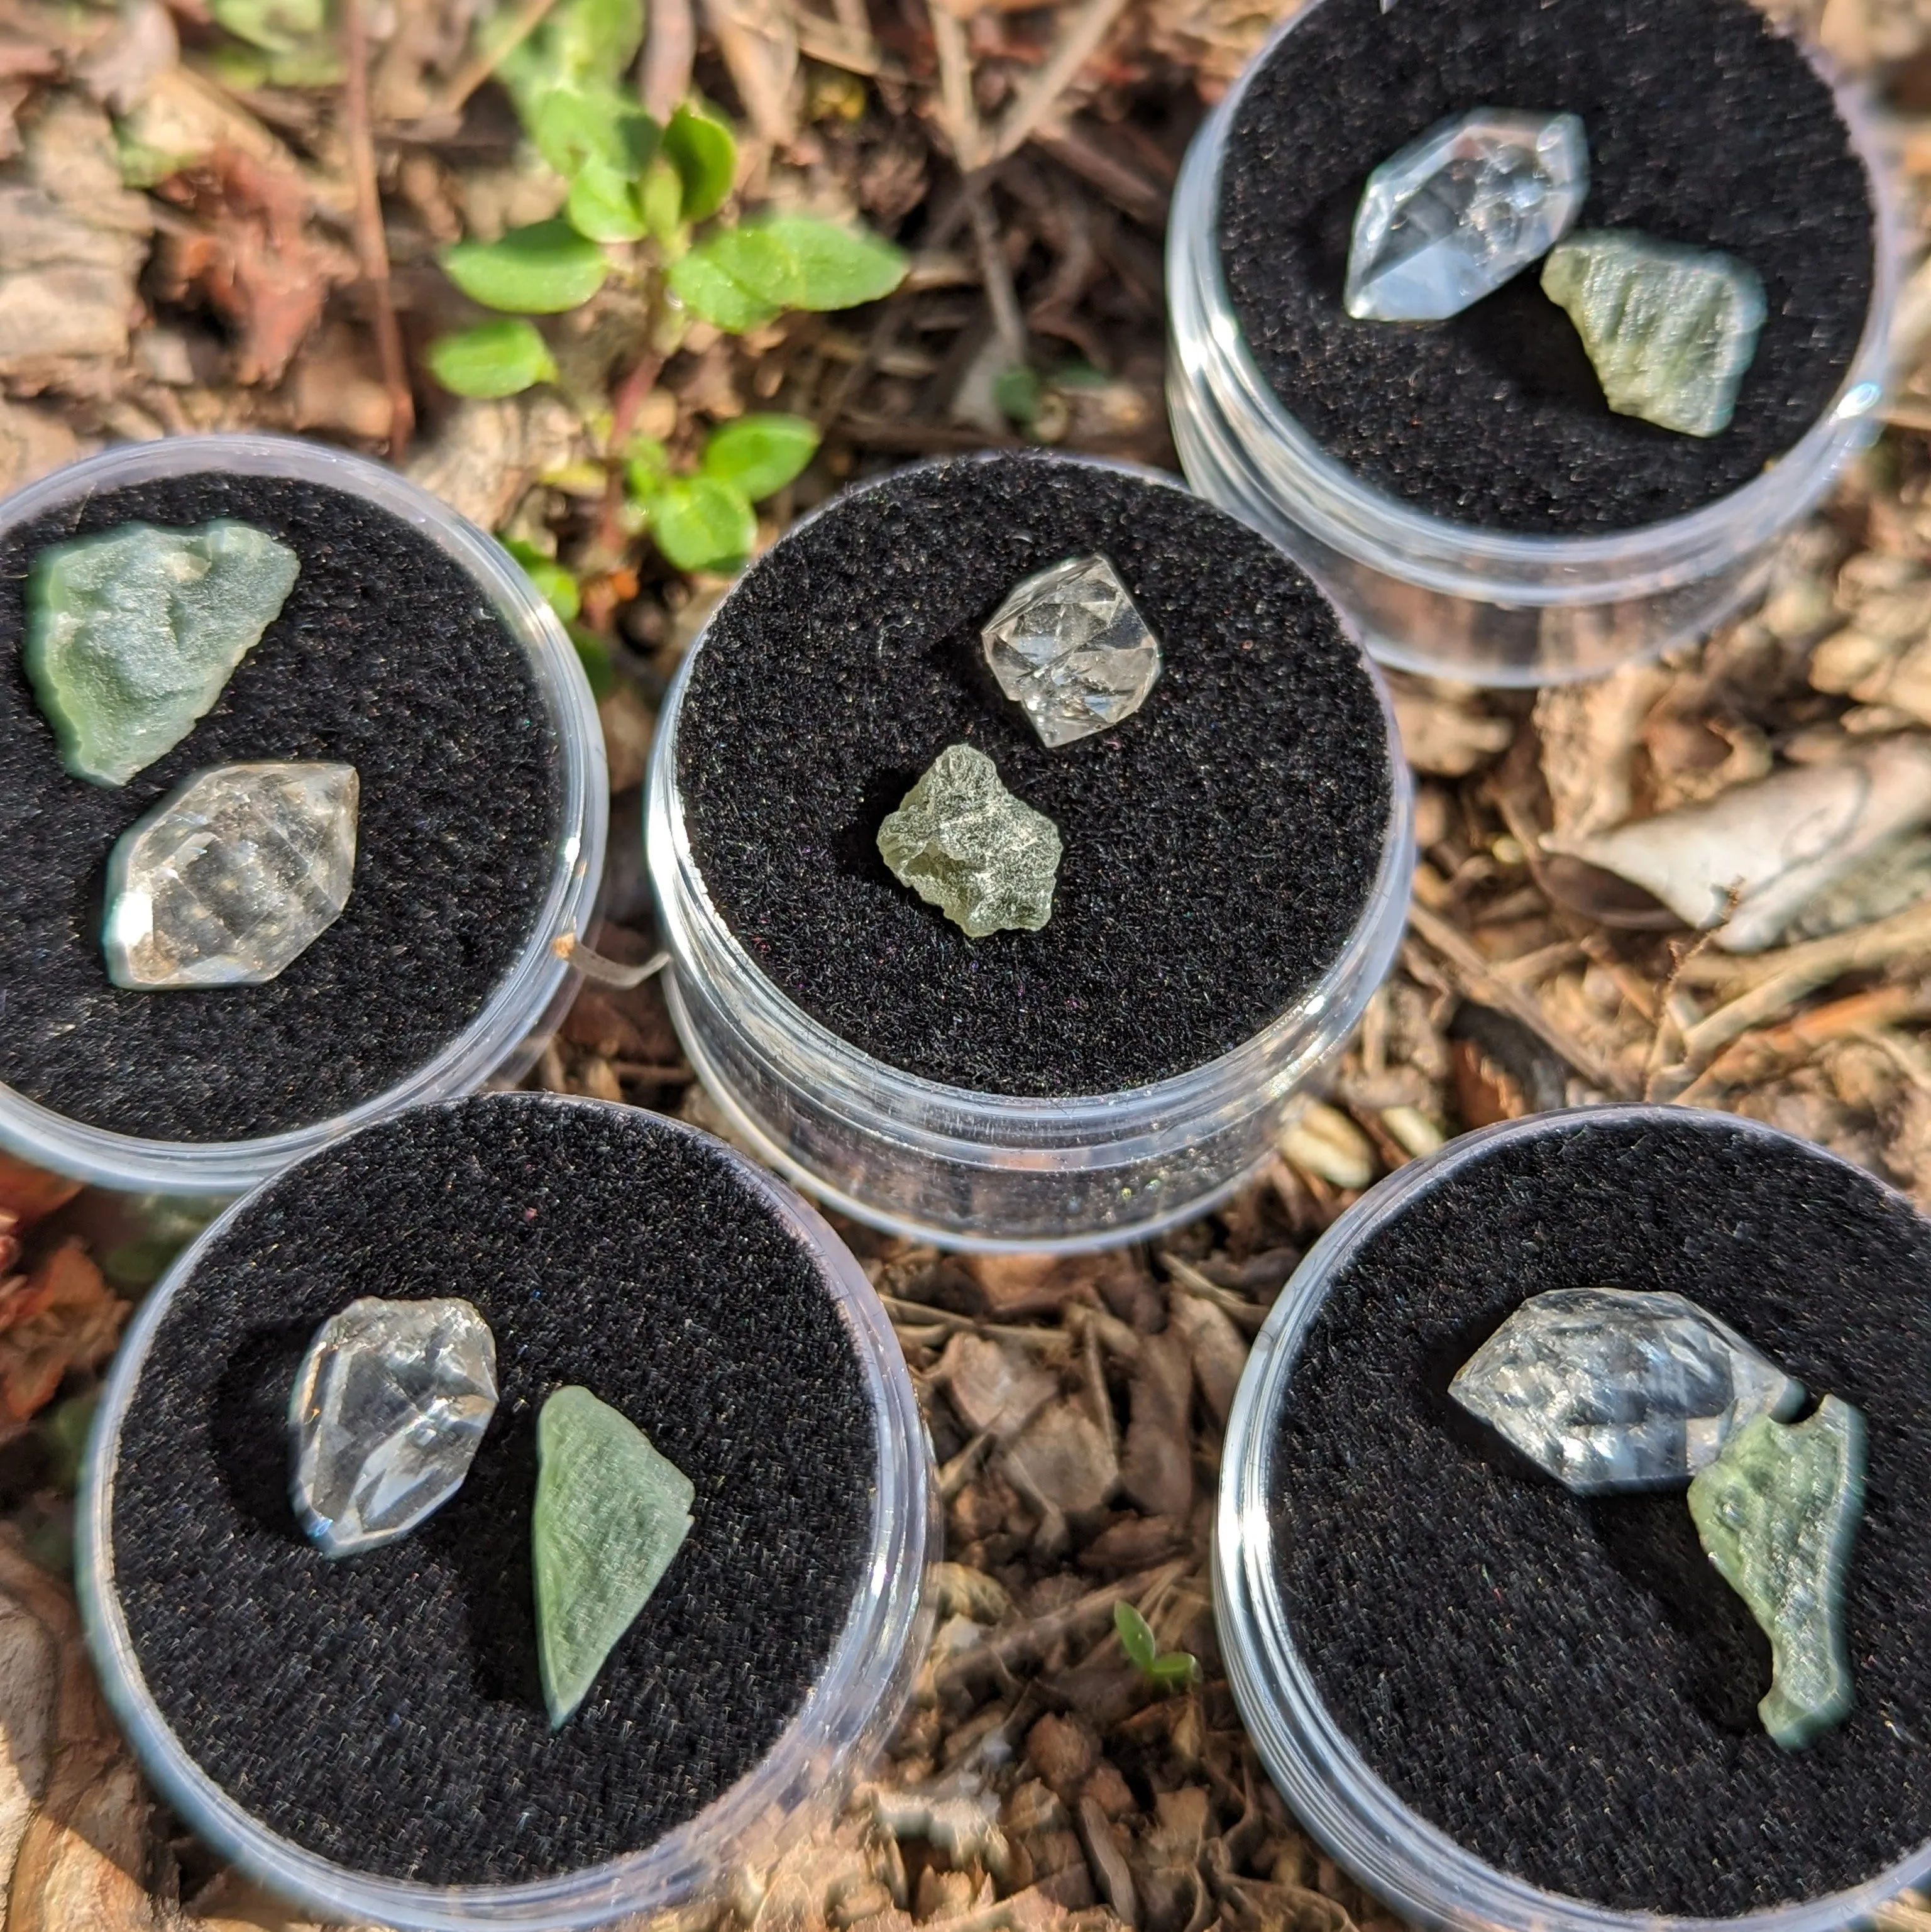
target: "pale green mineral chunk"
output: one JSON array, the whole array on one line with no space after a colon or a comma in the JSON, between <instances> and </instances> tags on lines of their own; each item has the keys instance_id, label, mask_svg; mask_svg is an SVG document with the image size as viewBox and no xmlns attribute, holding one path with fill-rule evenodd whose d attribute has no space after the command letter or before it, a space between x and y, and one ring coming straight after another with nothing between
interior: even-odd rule
<instances>
[{"instance_id":1,"label":"pale green mineral chunk","mask_svg":"<svg viewBox=\"0 0 1931 1932\"><path fill-rule=\"evenodd\" d=\"M533 1567L540 1672L552 1728L560 1726L577 1710L608 1656L653 1592L692 1528L694 1485L624 1416L580 1387L554 1391L544 1403L536 1424L539 1471L532 1524Z\"/></svg>"},{"instance_id":2,"label":"pale green mineral chunk","mask_svg":"<svg viewBox=\"0 0 1931 1932\"><path fill-rule=\"evenodd\" d=\"M1053 820L1014 796L1005 786L991 758L962 742L945 748L879 827L878 848L893 874L975 939L1008 928L1037 931L1048 922L1063 845Z\"/></svg>"},{"instance_id":3,"label":"pale green mineral chunk","mask_svg":"<svg viewBox=\"0 0 1931 1932\"><path fill-rule=\"evenodd\" d=\"M165 529L134 523L41 550L30 566L24 665L53 730L63 764L72 774L101 784L120 785L177 745L212 706L236 668L281 609L299 571L296 553L267 533L237 520L217 520L192 529Z\"/></svg>"},{"instance_id":4,"label":"pale green mineral chunk","mask_svg":"<svg viewBox=\"0 0 1931 1932\"><path fill-rule=\"evenodd\" d=\"M1789 1425L1761 1415L1732 1436L1716 1461L1692 1481L1687 1500L1701 1541L1718 1571L1743 1599L1772 1642L1773 1684L1758 1708L1766 1730L1785 1749L1798 1749L1842 1720L1851 1708L1853 1687L1843 1627L1848 1564L1864 1491L1864 1424L1859 1411L1827 1395L1809 1420Z\"/></svg>"},{"instance_id":5,"label":"pale green mineral chunk","mask_svg":"<svg viewBox=\"0 0 1931 1932\"><path fill-rule=\"evenodd\" d=\"M1578 232L1557 245L1545 261L1541 286L1572 317L1612 410L1692 436L1713 436L1729 425L1740 382L1752 362L1767 308L1761 280L1749 266L1728 255L1667 243L1634 231Z\"/></svg>"}]
</instances>

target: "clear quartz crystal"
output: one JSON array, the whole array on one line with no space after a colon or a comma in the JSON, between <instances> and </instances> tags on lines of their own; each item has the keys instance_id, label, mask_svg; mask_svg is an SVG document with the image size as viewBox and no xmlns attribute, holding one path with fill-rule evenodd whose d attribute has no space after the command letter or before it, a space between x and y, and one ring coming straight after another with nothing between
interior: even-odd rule
<instances>
[{"instance_id":1,"label":"clear quartz crystal","mask_svg":"<svg viewBox=\"0 0 1931 1932\"><path fill-rule=\"evenodd\" d=\"M1720 252L1681 247L1629 230L1576 233L1552 251L1542 272L1542 287L1573 320L1612 410L1685 434L1708 437L1721 433L1731 422L1738 389L1752 361L1767 308L1761 280L1749 265Z\"/></svg>"},{"instance_id":2,"label":"clear quartz crystal","mask_svg":"<svg viewBox=\"0 0 1931 1932\"><path fill-rule=\"evenodd\" d=\"M537 1422L538 1480L532 1520L532 1556L540 1674L553 1729L560 1726L579 1707L605 1660L650 1598L692 1529L695 1486L626 1416L580 1387L554 1391L543 1404Z\"/></svg>"},{"instance_id":3,"label":"clear quartz crystal","mask_svg":"<svg viewBox=\"0 0 1931 1932\"><path fill-rule=\"evenodd\" d=\"M1452 316L1500 286L1545 254L1574 224L1588 192L1589 157L1584 123L1573 113L1536 114L1480 107L1439 124L1382 164L1370 176L1355 217L1344 298L1349 314L1362 320L1433 322Z\"/></svg>"},{"instance_id":4,"label":"clear quartz crystal","mask_svg":"<svg viewBox=\"0 0 1931 1932\"><path fill-rule=\"evenodd\" d=\"M46 548L31 565L24 664L69 771L98 784L120 785L179 742L214 704L238 664L280 611L299 572L296 554L266 532L233 520L217 520L191 529L163 528L134 523Z\"/></svg>"},{"instance_id":5,"label":"clear quartz crystal","mask_svg":"<svg viewBox=\"0 0 1931 1932\"><path fill-rule=\"evenodd\" d=\"M1107 558L1098 554L1071 558L1026 578L1011 592L981 632L987 661L1005 694L1022 706L1044 744L1056 748L1118 724L1139 710L1163 669L1160 646Z\"/></svg>"},{"instance_id":6,"label":"clear quartz crystal","mask_svg":"<svg viewBox=\"0 0 1931 1932\"><path fill-rule=\"evenodd\" d=\"M266 762L227 765L197 773L121 836L110 859L104 946L110 977L124 988L152 990L263 983L275 978L341 914L350 894L355 860L359 778L351 765L320 762Z\"/></svg>"},{"instance_id":7,"label":"clear quartz crystal","mask_svg":"<svg viewBox=\"0 0 1931 1932\"><path fill-rule=\"evenodd\" d=\"M1701 1541L1716 1568L1743 1599L1772 1644L1773 1681L1758 1712L1771 1738L1788 1750L1802 1748L1849 1712L1854 1695L1843 1619L1851 1546L1862 1511L1865 1468L1864 1420L1857 1409L1827 1394L1809 1420L1791 1426L1761 1417L1735 1433L1715 1462L1692 1481L1687 1500Z\"/></svg>"},{"instance_id":8,"label":"clear quartz crystal","mask_svg":"<svg viewBox=\"0 0 1931 1932\"><path fill-rule=\"evenodd\" d=\"M1006 928L1038 930L1048 922L1063 844L1054 822L1008 791L992 759L962 742L944 750L878 829L878 850L895 876L941 910L973 939Z\"/></svg>"},{"instance_id":9,"label":"clear quartz crystal","mask_svg":"<svg viewBox=\"0 0 1931 1932\"><path fill-rule=\"evenodd\" d=\"M1593 1288L1552 1290L1530 1298L1514 1311L1452 1378L1449 1393L1463 1407L1491 1426L1538 1466L1578 1494L1681 1486L1715 1460L1731 1434L1756 1417L1788 1415L1803 1400L1803 1390L1726 1324L1680 1294Z\"/></svg>"},{"instance_id":10,"label":"clear quartz crystal","mask_svg":"<svg viewBox=\"0 0 1931 1932\"><path fill-rule=\"evenodd\" d=\"M343 1557L386 1544L407 1533L449 1500L462 1484L497 1402L494 1340L481 1314L467 1301L453 1298L403 1300L361 1298L322 1323L311 1341L290 1400L290 1426L293 1449L291 1501L305 1531L327 1556Z\"/></svg>"}]
</instances>

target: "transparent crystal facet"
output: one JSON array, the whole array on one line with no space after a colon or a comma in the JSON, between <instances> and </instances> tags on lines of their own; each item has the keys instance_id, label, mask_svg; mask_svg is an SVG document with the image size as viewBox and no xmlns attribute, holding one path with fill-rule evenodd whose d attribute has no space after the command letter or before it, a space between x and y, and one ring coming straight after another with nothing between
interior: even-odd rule
<instances>
[{"instance_id":1,"label":"transparent crystal facet","mask_svg":"<svg viewBox=\"0 0 1931 1932\"><path fill-rule=\"evenodd\" d=\"M1758 1416L1789 1414L1803 1400L1803 1390L1726 1324L1680 1294L1593 1288L1550 1291L1525 1300L1455 1376L1449 1392L1459 1404L1494 1428L1544 1471L1578 1494L1680 1486L1714 1460L1732 1432Z\"/></svg>"},{"instance_id":2,"label":"transparent crystal facet","mask_svg":"<svg viewBox=\"0 0 1931 1932\"><path fill-rule=\"evenodd\" d=\"M1701 1539L1714 1566L1746 1603L1772 1644L1773 1682L1758 1708L1766 1730L1785 1749L1800 1749L1848 1714L1854 1693L1842 1617L1851 1548L1862 1510L1865 1461L1863 1420L1857 1409L1828 1395L1809 1420L1791 1426L1761 1417L1736 1432L1716 1462L1692 1482L1688 1502Z\"/></svg>"},{"instance_id":3,"label":"transparent crystal facet","mask_svg":"<svg viewBox=\"0 0 1931 1932\"><path fill-rule=\"evenodd\" d=\"M1062 845L1053 820L1015 797L1004 785L993 760L962 742L945 748L879 828L877 844L893 874L975 939L1005 928L1038 930L1049 921Z\"/></svg>"},{"instance_id":4,"label":"transparent crystal facet","mask_svg":"<svg viewBox=\"0 0 1931 1932\"><path fill-rule=\"evenodd\" d=\"M537 1420L539 1474L532 1523L532 1554L541 1677L552 1727L560 1726L578 1707L608 1655L653 1594L692 1528L695 1485L628 1418L581 1388L558 1389L546 1400Z\"/></svg>"},{"instance_id":5,"label":"transparent crystal facet","mask_svg":"<svg viewBox=\"0 0 1931 1932\"><path fill-rule=\"evenodd\" d=\"M326 1556L339 1558L380 1546L405 1534L449 1500L462 1484L497 1402L494 1340L481 1314L468 1301L451 1298L401 1301L362 1298L322 1323L311 1342L290 1401L290 1424L294 1454L291 1498L303 1528Z\"/></svg>"},{"instance_id":6,"label":"transparent crystal facet","mask_svg":"<svg viewBox=\"0 0 1931 1932\"><path fill-rule=\"evenodd\" d=\"M1355 217L1344 293L1348 314L1359 320L1433 322L1454 316L1503 284L1548 251L1575 221L1588 191L1588 148L1583 123L1575 114L1536 114L1481 107L1438 125L1384 162L1371 174Z\"/></svg>"},{"instance_id":7,"label":"transparent crystal facet","mask_svg":"<svg viewBox=\"0 0 1931 1932\"><path fill-rule=\"evenodd\" d=\"M31 566L24 663L69 772L101 784L121 784L176 745L213 704L237 665L281 610L299 572L296 554L266 532L236 520L218 520L192 529L167 529L134 523L40 550Z\"/></svg>"},{"instance_id":8,"label":"transparent crystal facet","mask_svg":"<svg viewBox=\"0 0 1931 1932\"><path fill-rule=\"evenodd\" d=\"M266 762L226 765L195 775L121 837L110 859L104 946L110 976L122 987L151 990L261 983L274 979L340 915L350 894L355 859L359 778L353 766L323 762Z\"/></svg>"},{"instance_id":9,"label":"transparent crystal facet","mask_svg":"<svg viewBox=\"0 0 1931 1932\"><path fill-rule=\"evenodd\" d=\"M1578 232L1553 250L1542 272L1542 287L1572 319L1612 410L1687 435L1713 436L1728 426L1741 381L1750 366L1767 310L1761 278L1746 264L1722 253L1682 247L1631 230Z\"/></svg>"},{"instance_id":10,"label":"transparent crystal facet","mask_svg":"<svg viewBox=\"0 0 1931 1932\"><path fill-rule=\"evenodd\" d=\"M1107 557L1093 555L1072 558L1028 578L1012 591L981 632L987 661L1005 696L1020 704L1044 743L1056 748L1119 724L1140 707L1163 668L1160 646Z\"/></svg>"}]
</instances>

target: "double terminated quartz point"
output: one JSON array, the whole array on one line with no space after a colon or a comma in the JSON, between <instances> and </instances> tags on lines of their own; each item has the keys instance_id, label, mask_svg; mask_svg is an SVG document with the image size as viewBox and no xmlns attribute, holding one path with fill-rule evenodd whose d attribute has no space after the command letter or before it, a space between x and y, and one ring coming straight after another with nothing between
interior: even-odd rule
<instances>
[{"instance_id":1,"label":"double terminated quartz point","mask_svg":"<svg viewBox=\"0 0 1931 1932\"><path fill-rule=\"evenodd\" d=\"M1536 114L1482 108L1440 124L1377 167L1370 176L1355 217L1344 293L1347 311L1357 320L1424 322L1446 320L1500 287L1548 251L1576 220L1588 191L1588 148L1583 122L1574 114Z\"/></svg>"},{"instance_id":2,"label":"double terminated quartz point","mask_svg":"<svg viewBox=\"0 0 1931 1932\"><path fill-rule=\"evenodd\" d=\"M197 774L121 837L110 860L104 946L110 976L119 986L151 990L257 984L273 980L341 914L350 894L355 860L359 778L353 766L326 762L263 762L227 765Z\"/></svg>"},{"instance_id":3,"label":"double terminated quartz point","mask_svg":"<svg viewBox=\"0 0 1931 1932\"><path fill-rule=\"evenodd\" d=\"M462 1484L497 1402L494 1339L476 1308L460 1298L394 1300L359 1298L322 1324L311 1342L290 1400L290 1426L294 1450L291 1498L304 1530L326 1556L343 1557L375 1548L407 1534L449 1500Z\"/></svg>"},{"instance_id":4,"label":"double terminated quartz point","mask_svg":"<svg viewBox=\"0 0 1931 1932\"><path fill-rule=\"evenodd\" d=\"M1109 560L1098 554L1071 558L1023 580L1006 598L981 631L987 662L1005 695L1020 704L1044 745L1056 748L1118 724L1138 710L1163 670L1160 646Z\"/></svg>"},{"instance_id":5,"label":"double terminated quartz point","mask_svg":"<svg viewBox=\"0 0 1931 1932\"><path fill-rule=\"evenodd\" d=\"M1550 1291L1524 1300L1452 1378L1449 1394L1553 1478L1578 1494L1680 1486L1715 1460L1731 1432L1758 1416L1788 1415L1802 1402L1804 1390L1727 1325L1680 1294L1594 1288Z\"/></svg>"}]
</instances>

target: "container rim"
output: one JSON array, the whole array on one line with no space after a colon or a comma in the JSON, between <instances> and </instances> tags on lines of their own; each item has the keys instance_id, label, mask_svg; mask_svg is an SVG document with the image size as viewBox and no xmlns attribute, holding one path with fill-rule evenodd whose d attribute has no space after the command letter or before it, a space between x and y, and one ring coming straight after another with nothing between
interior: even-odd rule
<instances>
[{"instance_id":1,"label":"container rim","mask_svg":"<svg viewBox=\"0 0 1931 1932\"><path fill-rule=\"evenodd\" d=\"M1259 1331L1229 1415L1212 1558L1218 1628L1236 1703L1270 1778L1295 1813L1343 1866L1407 1920L1459 1932L1830 1932L1869 1918L1899 1891L1931 1875L1931 1840L1857 1886L1822 1897L1719 1919L1621 1910L1551 1892L1491 1866L1410 1808L1376 1774L1330 1714L1299 1650L1275 1580L1269 1499L1276 1423L1304 1342L1335 1278L1369 1240L1449 1174L1504 1145L1592 1125L1650 1124L1741 1135L1767 1145L1797 1148L1844 1169L1916 1213L1904 1196L1839 1155L1748 1118L1668 1105L1629 1102L1552 1111L1476 1130L1396 1172L1340 1217L1308 1252Z\"/></svg>"},{"instance_id":2,"label":"container rim","mask_svg":"<svg viewBox=\"0 0 1931 1932\"><path fill-rule=\"evenodd\" d=\"M296 438L254 434L191 435L113 447L59 470L0 501L0 533L53 510L78 494L215 470L323 484L370 502L429 537L472 578L527 656L534 680L556 729L563 780L556 858L525 949L465 1030L392 1088L326 1120L241 1141L170 1141L116 1132L72 1119L0 1084L0 1145L86 1181L120 1190L218 1196L244 1190L341 1133L416 1103L442 1100L474 1088L495 1070L556 994L570 970L553 947L587 921L602 871L608 820L608 778L601 724L587 677L566 631L527 577L494 540L415 482L366 458Z\"/></svg>"},{"instance_id":3,"label":"container rim","mask_svg":"<svg viewBox=\"0 0 1931 1932\"><path fill-rule=\"evenodd\" d=\"M1008 1095L959 1088L908 1072L865 1053L795 1004L758 966L713 904L689 844L676 770L677 728L687 688L710 628L707 622L689 646L661 709L647 780L647 858L659 906L673 913L661 922L676 973L705 980L705 966L692 958L686 918L701 926L704 944L730 973L729 991L739 1019L764 1036L778 1038L812 1066L821 1100L860 1125L885 1121L917 1157L966 1165L984 1163L987 1148L1075 1148L1103 1139L1113 1157L1128 1157L1166 1124L1238 1089L1283 1094L1303 1077L1305 1054L1281 1066L1278 1058L1296 1036L1317 1027L1341 990L1367 972L1378 982L1399 943L1400 927L1388 934L1374 915L1392 897L1403 900L1413 860L1413 789L1386 678L1338 610L1335 620L1368 676L1383 713L1389 773L1390 807L1380 859L1356 925L1320 982L1249 1038L1214 1059L1175 1076L1113 1092L1056 1098ZM861 495L922 470L1006 459L1012 452L987 452L909 464L842 491L800 519L751 568L757 570L795 534ZM1191 497L1182 482L1149 466L1117 459L1043 452L1032 460L1110 471ZM818 1187L818 1180L774 1148L773 1155ZM869 1220L876 1212L860 1202L839 1202Z\"/></svg>"},{"instance_id":4,"label":"container rim","mask_svg":"<svg viewBox=\"0 0 1931 1932\"><path fill-rule=\"evenodd\" d=\"M269 1831L204 1772L167 1724L145 1680L115 1588L111 1516L122 1426L155 1334L180 1289L254 1199L253 1193L231 1204L176 1261L143 1304L115 1358L89 1436L78 1500L75 1564L83 1627L105 1695L156 1786L200 1836L269 1886L326 1912L430 1932L472 1932L479 1927L584 1928L626 1915L668 1911L730 1870L737 1851L827 1784L841 1759L877 1748L909 1688L914 1631L924 1617L924 1570L935 1531L928 1448L910 1376L882 1305L849 1251L810 1205L727 1144L682 1121L651 1114L651 1121L718 1154L815 1261L852 1343L872 1411L877 1473L872 1496L872 1550L845 1626L806 1700L763 1759L708 1807L642 1850L578 1870L520 1883L444 1886L382 1877L339 1864ZM533 1109L644 1112L589 1098L531 1093L490 1096L491 1103Z\"/></svg>"},{"instance_id":5,"label":"container rim","mask_svg":"<svg viewBox=\"0 0 1931 1932\"><path fill-rule=\"evenodd\" d=\"M1318 540L1359 564L1429 590L1485 602L1536 606L1594 604L1652 594L1697 581L1767 542L1821 499L1846 457L1878 434L1880 406L1890 376L1890 329L1905 248L1905 225L1866 89L1836 71L1821 50L1788 28L1765 25L1794 41L1830 94L1866 178L1872 214L1872 287L1858 345L1834 398L1800 440L1755 478L1703 508L1659 522L1586 538L1535 536L1493 530L1430 514L1365 482L1326 452L1273 392L1249 351L1226 284L1218 240L1221 172L1234 118L1250 86L1323 1L1312 0L1272 32L1199 130L1187 154L1176 193L1167 254L1174 349L1173 376L1211 391L1243 452L1270 493Z\"/></svg>"}]
</instances>

